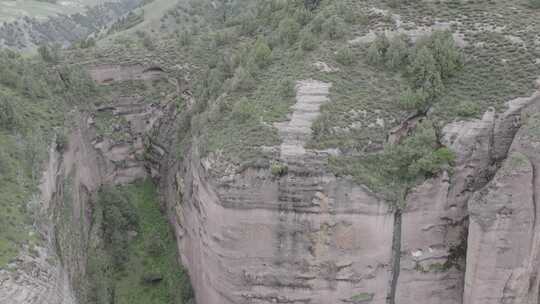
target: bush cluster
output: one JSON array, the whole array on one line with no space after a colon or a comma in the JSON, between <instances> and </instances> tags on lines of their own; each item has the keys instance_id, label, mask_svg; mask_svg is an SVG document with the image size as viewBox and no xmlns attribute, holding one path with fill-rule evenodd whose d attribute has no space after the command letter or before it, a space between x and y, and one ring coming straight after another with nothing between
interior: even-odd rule
<instances>
[{"instance_id":1,"label":"bush cluster","mask_svg":"<svg viewBox=\"0 0 540 304\"><path fill-rule=\"evenodd\" d=\"M382 65L392 69L400 69L404 71L408 84L400 99L401 105L406 109L424 112L440 97L445 88L444 82L456 75L463 65L463 56L455 44L452 35L449 31L435 31L431 35L421 39L414 46L405 35L399 35L389 39L384 35L379 35L369 47L367 57L370 63L376 65Z\"/></svg>"}]
</instances>

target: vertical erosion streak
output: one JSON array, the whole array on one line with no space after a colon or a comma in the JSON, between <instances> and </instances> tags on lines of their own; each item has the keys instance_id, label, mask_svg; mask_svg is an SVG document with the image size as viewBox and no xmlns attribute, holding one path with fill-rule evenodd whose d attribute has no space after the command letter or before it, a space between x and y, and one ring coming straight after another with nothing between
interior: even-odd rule
<instances>
[{"instance_id":1,"label":"vertical erosion streak","mask_svg":"<svg viewBox=\"0 0 540 304\"><path fill-rule=\"evenodd\" d=\"M402 216L402 212L399 208L395 211L394 216L393 238L392 243L392 257L391 264L392 270L392 275L390 283L390 290L387 299L387 304L395 304L395 301L397 285L400 272L401 243Z\"/></svg>"}]
</instances>

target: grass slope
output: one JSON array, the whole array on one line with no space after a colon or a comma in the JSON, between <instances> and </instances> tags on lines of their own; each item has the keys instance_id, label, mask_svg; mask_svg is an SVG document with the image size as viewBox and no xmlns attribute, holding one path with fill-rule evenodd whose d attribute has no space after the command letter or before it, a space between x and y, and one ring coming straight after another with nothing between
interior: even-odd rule
<instances>
[{"instance_id":1,"label":"grass slope","mask_svg":"<svg viewBox=\"0 0 540 304\"><path fill-rule=\"evenodd\" d=\"M46 1L24 0L18 0L14 1L8 0L0 0L0 22L13 21L18 18L26 16L38 18L42 19L51 16L62 14L70 14L84 11L86 6L92 6L103 2L102 1L96 0L80 0L58 1L58 3L53 3Z\"/></svg>"}]
</instances>

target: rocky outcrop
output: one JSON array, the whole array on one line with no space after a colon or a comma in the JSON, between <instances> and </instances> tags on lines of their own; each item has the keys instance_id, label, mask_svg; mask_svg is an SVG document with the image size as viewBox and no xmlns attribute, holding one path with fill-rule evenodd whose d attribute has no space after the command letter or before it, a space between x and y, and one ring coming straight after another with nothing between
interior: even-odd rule
<instances>
[{"instance_id":1,"label":"rocky outcrop","mask_svg":"<svg viewBox=\"0 0 540 304\"><path fill-rule=\"evenodd\" d=\"M183 261L189 270L199 303L211 304L242 303L386 303L390 271L393 219L387 205L363 188L346 179L339 179L324 170L327 153L305 149L305 143L311 132L311 123L319 113L319 105L328 101L328 84L316 81L300 81L297 87L297 101L290 121L278 126L284 139L280 151L279 165L287 167L287 174L278 176L271 173L269 169L247 169L242 172L223 177L214 177L210 166L212 160L201 160L195 148L187 154L181 170L174 176L176 186L168 190L166 199L174 213L173 217Z\"/></svg>"},{"instance_id":2,"label":"rocky outcrop","mask_svg":"<svg viewBox=\"0 0 540 304\"><path fill-rule=\"evenodd\" d=\"M536 171L539 164L540 130L540 120L538 116L540 105L540 93L529 99L520 99L510 103L510 110L517 104L522 106L528 104L527 108L520 113L512 112L513 129L519 130L515 136L505 136L502 140L512 143L507 157L491 181L473 196L469 203L470 220L467 255L467 266L463 304L503 303L538 303L539 286L538 275L540 264L539 256L540 248L537 199L540 186Z\"/></svg>"},{"instance_id":3,"label":"rocky outcrop","mask_svg":"<svg viewBox=\"0 0 540 304\"><path fill-rule=\"evenodd\" d=\"M400 272L395 303L461 303L463 289L464 251L465 240L467 233L466 219L467 215L467 202L470 196L475 190L475 184L490 164L491 143L495 119L493 111L488 111L481 120L451 123L443 129L443 143L457 153L455 171L452 177L445 173L424 183L409 194L402 215L403 224L401 229L402 237Z\"/></svg>"},{"instance_id":4,"label":"rocky outcrop","mask_svg":"<svg viewBox=\"0 0 540 304\"><path fill-rule=\"evenodd\" d=\"M156 66L146 66L138 64L131 65L101 65L92 67L88 69L91 76L97 83L102 84L121 82L132 80L154 80L166 77L165 71L161 68Z\"/></svg>"}]
</instances>

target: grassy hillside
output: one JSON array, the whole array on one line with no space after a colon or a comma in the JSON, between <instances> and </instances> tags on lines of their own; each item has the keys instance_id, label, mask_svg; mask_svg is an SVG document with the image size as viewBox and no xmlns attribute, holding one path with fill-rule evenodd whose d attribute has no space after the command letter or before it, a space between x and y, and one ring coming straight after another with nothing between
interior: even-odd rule
<instances>
[{"instance_id":1,"label":"grassy hillside","mask_svg":"<svg viewBox=\"0 0 540 304\"><path fill-rule=\"evenodd\" d=\"M294 100L291 91L296 80L314 78L332 83L331 102L323 107L322 114L314 126L314 137L310 145L317 149L337 148L342 154L330 162L330 168L337 174L346 174L378 191L396 183L407 185L436 172L439 165L443 167L453 158L439 150L436 136L443 125L452 120L479 117L489 106L501 110L507 100L532 93L535 79L540 75L540 48L538 41L540 11L530 6L528 0L510 4L504 1L382 1L322 1L314 8L306 10L305 1L269 1L233 1L214 5L205 1L192 1L169 12L162 22L166 29L176 25L176 42L186 61L195 62L200 74L193 88L202 113L192 120L192 128L199 136L200 149L207 153L216 153L239 168L246 164L267 165L275 155L267 155L265 147L280 143L272 123L286 119ZM453 71L451 77L441 74L444 85L437 89L436 95L427 95L423 109L404 107L403 98L415 76L414 65L421 51L421 41L427 39L435 31L452 33L456 43L441 42L443 53L459 45L460 68ZM390 131L413 114L424 114L429 120L430 136L428 160L409 150L422 151L420 147L398 147L412 158L398 158L388 167L387 137ZM391 65L381 50L381 63L370 61L370 51L377 42L364 39L376 33L385 37L395 56L403 56L397 65ZM406 173L411 162L423 166L418 175ZM317 61L333 67L333 72L323 72L314 66ZM441 64L436 47L428 47L437 64ZM396 170L403 171L403 179L393 180L398 174ZM404 36L402 45L393 38ZM365 164L374 164L373 169Z\"/></svg>"},{"instance_id":2,"label":"grassy hillside","mask_svg":"<svg viewBox=\"0 0 540 304\"><path fill-rule=\"evenodd\" d=\"M95 5L102 2L98 0L72 0L66 1L44 0L0 0L0 22L9 22L21 17L28 16L42 19L43 18L60 14L70 14L84 11L85 7Z\"/></svg>"}]
</instances>

